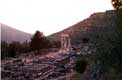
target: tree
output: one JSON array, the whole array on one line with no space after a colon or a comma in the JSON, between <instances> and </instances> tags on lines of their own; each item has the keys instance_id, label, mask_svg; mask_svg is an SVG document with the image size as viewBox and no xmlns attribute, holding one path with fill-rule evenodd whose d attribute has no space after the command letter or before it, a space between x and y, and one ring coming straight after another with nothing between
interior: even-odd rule
<instances>
[{"instance_id":1,"label":"tree","mask_svg":"<svg viewBox=\"0 0 122 80\"><path fill-rule=\"evenodd\" d=\"M115 24L115 29L114 29L115 31L110 35L104 34L103 36L105 37L100 36L100 39L98 47L97 45L96 57L97 59L95 60L99 60L101 65L102 66L106 69L104 70L109 70L110 68L114 68L117 72L121 72L122 74L122 22L121 24L122 18L122 12L121 10L117 10L116 13L116 18L114 18L115 23L114 26Z\"/></svg>"},{"instance_id":2,"label":"tree","mask_svg":"<svg viewBox=\"0 0 122 80\"><path fill-rule=\"evenodd\" d=\"M7 55L8 57L8 52L9 44L5 41L1 41L1 59L4 59Z\"/></svg>"},{"instance_id":3,"label":"tree","mask_svg":"<svg viewBox=\"0 0 122 80\"><path fill-rule=\"evenodd\" d=\"M31 43L26 40L20 45L22 45L21 52L29 52L30 48L29 44Z\"/></svg>"},{"instance_id":4,"label":"tree","mask_svg":"<svg viewBox=\"0 0 122 80\"><path fill-rule=\"evenodd\" d=\"M12 42L14 43L9 44L9 57L15 57L16 55L17 50L16 43L17 42Z\"/></svg>"},{"instance_id":5,"label":"tree","mask_svg":"<svg viewBox=\"0 0 122 80\"><path fill-rule=\"evenodd\" d=\"M32 39L30 44L31 50L39 50L44 48L48 48L49 46L49 40L45 37L43 33L39 31L36 31L36 32Z\"/></svg>"},{"instance_id":6,"label":"tree","mask_svg":"<svg viewBox=\"0 0 122 80\"><path fill-rule=\"evenodd\" d=\"M112 4L113 6L116 10L120 10L121 9L122 11L122 0L112 0Z\"/></svg>"}]
</instances>

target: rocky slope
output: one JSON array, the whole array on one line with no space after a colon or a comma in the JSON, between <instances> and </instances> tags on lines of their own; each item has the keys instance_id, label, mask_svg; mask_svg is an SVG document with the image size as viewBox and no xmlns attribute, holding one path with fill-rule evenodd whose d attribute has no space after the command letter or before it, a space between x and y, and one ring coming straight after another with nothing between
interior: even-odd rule
<instances>
[{"instance_id":1,"label":"rocky slope","mask_svg":"<svg viewBox=\"0 0 122 80\"><path fill-rule=\"evenodd\" d=\"M95 13L93 14L88 18L75 24L64 30L57 33L51 34L53 35L48 36L49 39L58 40L60 40L60 35L63 33L69 34L71 39L71 43L74 44L78 44L83 42L81 41L85 38L88 38L90 42L92 42L97 41L97 40L99 37L99 35L103 35L107 34L110 35L108 34L113 35L110 33L114 33L112 32L114 31L116 26L115 24L115 20L117 16L116 15L116 11L112 10L108 10L110 11Z\"/></svg>"}]
</instances>

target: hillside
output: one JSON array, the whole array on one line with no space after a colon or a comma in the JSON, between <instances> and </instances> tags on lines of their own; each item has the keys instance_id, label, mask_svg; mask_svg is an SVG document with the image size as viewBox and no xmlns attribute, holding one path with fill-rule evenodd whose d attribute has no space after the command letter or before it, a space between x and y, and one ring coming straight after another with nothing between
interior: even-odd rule
<instances>
[{"instance_id":1,"label":"hillside","mask_svg":"<svg viewBox=\"0 0 122 80\"><path fill-rule=\"evenodd\" d=\"M113 28L117 27L115 25L115 20L117 16L116 15L116 11L112 10L108 10L110 11L95 13L93 14L88 18L73 25L66 29L64 29L64 30L57 33L51 34L53 35L48 36L49 39L58 40L60 40L60 35L63 33L69 34L71 39L71 43L74 44L78 44L83 42L81 41L85 38L88 38L90 42L92 42L97 41L97 40L99 37L99 35L104 35L102 34L106 35L104 34L110 35L108 34L112 35L112 34L115 29Z\"/></svg>"},{"instance_id":2,"label":"hillside","mask_svg":"<svg viewBox=\"0 0 122 80\"><path fill-rule=\"evenodd\" d=\"M10 42L15 41L24 42L25 40L29 41L32 35L28 33L23 32L8 26L3 24L0 24L1 30L1 39L2 41L6 41L10 43Z\"/></svg>"},{"instance_id":3,"label":"hillside","mask_svg":"<svg viewBox=\"0 0 122 80\"><path fill-rule=\"evenodd\" d=\"M79 80L122 80L122 35L121 37L122 31L122 11L109 10L109 11L97 13L92 14L90 17L84 20L79 22L72 26L60 32L50 35L49 38L55 40L60 40L60 35L63 33L69 34L71 39L71 42L73 46L75 45L76 47L80 45L82 47L80 48L82 55L84 52L83 53L83 49L87 49L85 50L92 53L91 54L92 55L88 56L89 54L87 53L88 54L86 60L88 60L88 61L90 65L86 66L88 67L84 73L85 74L80 75L78 79ZM84 44L83 40L85 39L88 39L88 44ZM80 57L80 59L83 59L85 57ZM91 43L93 46L90 45ZM92 47L94 48L93 50ZM94 51L93 53L92 50ZM86 55L86 51L85 53ZM76 80L75 78L74 80ZM90 49L91 47L91 50Z\"/></svg>"}]
</instances>

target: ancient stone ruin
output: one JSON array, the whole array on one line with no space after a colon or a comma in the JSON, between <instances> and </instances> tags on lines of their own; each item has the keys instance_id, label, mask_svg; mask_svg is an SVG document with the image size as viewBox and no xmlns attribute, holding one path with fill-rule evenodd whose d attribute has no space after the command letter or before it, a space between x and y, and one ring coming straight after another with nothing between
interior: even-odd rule
<instances>
[{"instance_id":1,"label":"ancient stone ruin","mask_svg":"<svg viewBox=\"0 0 122 80\"><path fill-rule=\"evenodd\" d=\"M69 53L71 46L70 42L70 38L68 34L61 34L61 50L60 48L59 53L63 53L61 54L65 53Z\"/></svg>"}]
</instances>

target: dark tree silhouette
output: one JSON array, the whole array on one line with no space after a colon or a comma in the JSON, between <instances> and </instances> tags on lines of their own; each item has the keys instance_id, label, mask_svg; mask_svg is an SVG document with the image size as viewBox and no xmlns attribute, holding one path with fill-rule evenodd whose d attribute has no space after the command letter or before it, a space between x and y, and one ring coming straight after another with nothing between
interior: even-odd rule
<instances>
[{"instance_id":1,"label":"dark tree silhouette","mask_svg":"<svg viewBox=\"0 0 122 80\"><path fill-rule=\"evenodd\" d=\"M48 48L49 44L49 40L47 40L47 39L42 32L38 31L36 31L36 32L32 39L30 44L31 50L39 50L44 48Z\"/></svg>"},{"instance_id":2,"label":"dark tree silhouette","mask_svg":"<svg viewBox=\"0 0 122 80\"><path fill-rule=\"evenodd\" d=\"M4 59L7 55L8 57L8 52L9 44L5 41L1 41L1 59Z\"/></svg>"},{"instance_id":3,"label":"dark tree silhouette","mask_svg":"<svg viewBox=\"0 0 122 80\"><path fill-rule=\"evenodd\" d=\"M17 44L12 43L9 45L9 57L15 57L16 55L16 50L17 52L16 45Z\"/></svg>"},{"instance_id":4,"label":"dark tree silhouette","mask_svg":"<svg viewBox=\"0 0 122 80\"><path fill-rule=\"evenodd\" d=\"M112 4L113 6L116 10L120 10L121 9L122 11L122 0L112 0Z\"/></svg>"},{"instance_id":5,"label":"dark tree silhouette","mask_svg":"<svg viewBox=\"0 0 122 80\"><path fill-rule=\"evenodd\" d=\"M59 41L51 41L51 45L49 45L53 48L60 48L61 46L61 42Z\"/></svg>"}]
</instances>

